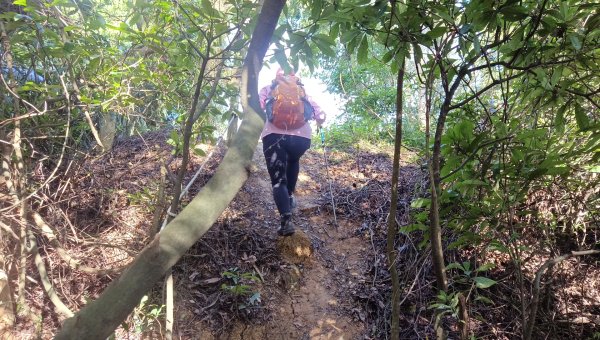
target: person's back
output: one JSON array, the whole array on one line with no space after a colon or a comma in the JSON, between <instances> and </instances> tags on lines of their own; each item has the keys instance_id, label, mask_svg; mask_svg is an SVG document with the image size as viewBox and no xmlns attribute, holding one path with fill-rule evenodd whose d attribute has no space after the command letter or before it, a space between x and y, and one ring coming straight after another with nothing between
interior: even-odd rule
<instances>
[{"instance_id":1,"label":"person's back","mask_svg":"<svg viewBox=\"0 0 600 340\"><path fill-rule=\"evenodd\" d=\"M263 143L263 152L272 184L274 200L281 217L281 225L277 233L282 236L291 236L295 231L292 221L292 210L295 206L295 199L293 195L298 178L300 157L310 148L312 131L309 120L314 119L319 127L326 117L318 105L307 96L300 80L295 74L285 75L280 68L272 85L263 87L259 93L261 105L267 112L267 118L261 136Z\"/></svg>"}]
</instances>

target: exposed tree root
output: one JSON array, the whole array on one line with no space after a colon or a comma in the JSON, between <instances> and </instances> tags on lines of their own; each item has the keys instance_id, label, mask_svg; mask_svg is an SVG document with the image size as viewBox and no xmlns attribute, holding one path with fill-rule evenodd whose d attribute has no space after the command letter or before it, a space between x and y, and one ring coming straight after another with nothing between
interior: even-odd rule
<instances>
[{"instance_id":1,"label":"exposed tree root","mask_svg":"<svg viewBox=\"0 0 600 340\"><path fill-rule=\"evenodd\" d=\"M43 287L45 292L48 296L50 300L55 307L56 312L66 317L70 317L73 316L73 312L65 305L57 294L48 276L45 264L39 252L37 242L35 236L31 230L28 230L28 239L30 246L30 252L34 257L34 262L38 270Z\"/></svg>"}]
</instances>

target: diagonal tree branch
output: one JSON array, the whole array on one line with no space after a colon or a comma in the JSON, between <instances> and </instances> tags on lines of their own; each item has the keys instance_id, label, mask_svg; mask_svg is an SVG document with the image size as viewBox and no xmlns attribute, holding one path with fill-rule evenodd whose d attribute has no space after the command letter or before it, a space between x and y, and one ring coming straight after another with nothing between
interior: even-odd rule
<instances>
[{"instance_id":1,"label":"diagonal tree branch","mask_svg":"<svg viewBox=\"0 0 600 340\"><path fill-rule=\"evenodd\" d=\"M472 100L480 96L487 91L496 86L500 84L511 80L519 77L529 71L523 71L507 77L505 78L497 79L462 101L456 104L449 106L449 111L459 108L468 103Z\"/></svg>"},{"instance_id":2,"label":"diagonal tree branch","mask_svg":"<svg viewBox=\"0 0 600 340\"><path fill-rule=\"evenodd\" d=\"M180 214L159 233L149 245L144 248L124 273L107 287L98 299L89 303L73 317L66 320L55 339L105 339L116 329L135 307L146 292L151 289L200 237L206 233L232 200L249 176L252 156L257 145L259 136L264 124L264 115L258 104L258 75L278 19L285 4L285 0L265 0L255 27L244 66L242 77L243 88L241 90L245 113L243 122L230 148L212 178Z\"/></svg>"}]
</instances>

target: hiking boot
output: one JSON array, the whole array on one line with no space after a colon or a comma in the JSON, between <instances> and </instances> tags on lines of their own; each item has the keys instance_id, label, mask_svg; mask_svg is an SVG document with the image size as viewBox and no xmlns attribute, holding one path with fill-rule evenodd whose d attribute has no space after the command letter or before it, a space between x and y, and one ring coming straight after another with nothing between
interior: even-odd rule
<instances>
[{"instance_id":1,"label":"hiking boot","mask_svg":"<svg viewBox=\"0 0 600 340\"><path fill-rule=\"evenodd\" d=\"M295 197L292 195L289 196L290 205L290 209L293 210L297 207L297 203Z\"/></svg>"},{"instance_id":2,"label":"hiking boot","mask_svg":"<svg viewBox=\"0 0 600 340\"><path fill-rule=\"evenodd\" d=\"M279 236L290 236L294 234L295 233L295 229L293 224L291 220L291 214L286 214L281 217L281 225L277 232Z\"/></svg>"}]
</instances>

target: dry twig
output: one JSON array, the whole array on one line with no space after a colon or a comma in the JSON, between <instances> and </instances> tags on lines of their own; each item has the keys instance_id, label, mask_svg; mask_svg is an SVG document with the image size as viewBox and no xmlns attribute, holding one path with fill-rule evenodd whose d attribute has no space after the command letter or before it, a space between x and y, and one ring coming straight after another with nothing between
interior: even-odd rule
<instances>
[{"instance_id":1,"label":"dry twig","mask_svg":"<svg viewBox=\"0 0 600 340\"><path fill-rule=\"evenodd\" d=\"M547 260L538 270L535 277L533 291L533 298L530 307L530 311L525 330L523 334L523 339L527 340L531 339L535 322L539 300L540 286L541 277L549 267L575 256L583 256L587 255L600 254L600 250L586 250L584 251L574 251L570 253L559 256L552 259Z\"/></svg>"}]
</instances>

